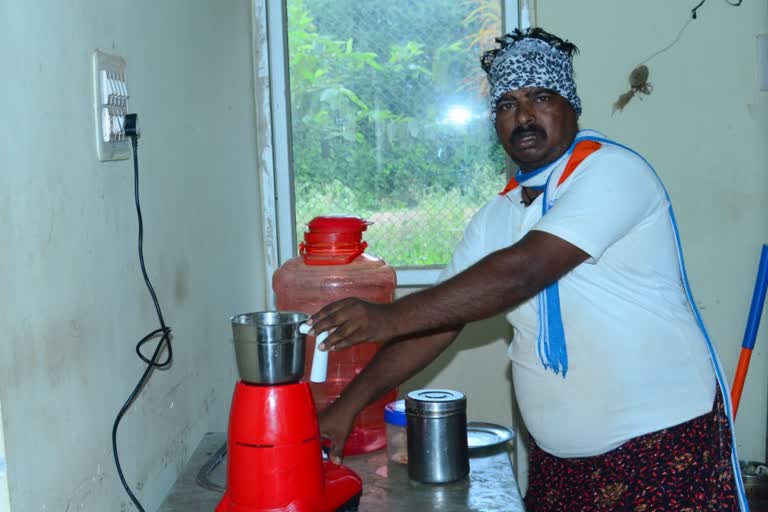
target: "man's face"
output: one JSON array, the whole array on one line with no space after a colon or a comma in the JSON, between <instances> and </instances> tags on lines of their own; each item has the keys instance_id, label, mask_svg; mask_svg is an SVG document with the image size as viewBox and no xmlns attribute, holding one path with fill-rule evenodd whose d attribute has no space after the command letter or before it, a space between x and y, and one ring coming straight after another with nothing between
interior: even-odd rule
<instances>
[{"instance_id":1,"label":"man's face","mask_svg":"<svg viewBox=\"0 0 768 512\"><path fill-rule=\"evenodd\" d=\"M561 96L552 90L534 87L526 87L505 93L497 103L496 130L500 141L505 150L524 172L533 170L553 162L568 149L578 130L577 116L570 104Z\"/></svg>"}]
</instances>

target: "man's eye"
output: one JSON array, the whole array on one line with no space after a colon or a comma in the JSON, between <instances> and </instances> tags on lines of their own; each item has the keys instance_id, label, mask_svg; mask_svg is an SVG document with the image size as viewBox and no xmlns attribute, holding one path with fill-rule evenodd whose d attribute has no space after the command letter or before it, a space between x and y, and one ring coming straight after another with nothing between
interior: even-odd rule
<instances>
[{"instance_id":1,"label":"man's eye","mask_svg":"<svg viewBox=\"0 0 768 512\"><path fill-rule=\"evenodd\" d=\"M551 97L547 94L541 94L536 97L536 101L541 102L549 102Z\"/></svg>"},{"instance_id":2,"label":"man's eye","mask_svg":"<svg viewBox=\"0 0 768 512\"><path fill-rule=\"evenodd\" d=\"M498 105L497 110L502 111L508 111L514 108L514 106L512 102L500 102Z\"/></svg>"}]
</instances>

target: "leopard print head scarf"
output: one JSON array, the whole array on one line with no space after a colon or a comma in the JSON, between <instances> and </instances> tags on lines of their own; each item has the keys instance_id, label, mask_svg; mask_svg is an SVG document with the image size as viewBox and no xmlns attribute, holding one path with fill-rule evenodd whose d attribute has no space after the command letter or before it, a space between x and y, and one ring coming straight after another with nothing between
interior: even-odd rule
<instances>
[{"instance_id":1,"label":"leopard print head scarf","mask_svg":"<svg viewBox=\"0 0 768 512\"><path fill-rule=\"evenodd\" d=\"M496 40L500 47L485 52L481 59L481 65L486 74L490 87L490 97L491 119L495 127L497 102L506 92L526 87L539 87L553 90L567 100L579 117L581 113L581 102L578 96L573 76L572 55L579 52L576 46L539 28L522 31L518 29Z\"/></svg>"}]
</instances>

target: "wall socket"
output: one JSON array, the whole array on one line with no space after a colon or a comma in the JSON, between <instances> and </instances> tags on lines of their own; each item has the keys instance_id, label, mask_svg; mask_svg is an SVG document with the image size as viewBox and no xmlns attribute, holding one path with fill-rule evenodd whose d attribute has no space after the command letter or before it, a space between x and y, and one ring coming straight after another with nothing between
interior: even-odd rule
<instances>
[{"instance_id":1,"label":"wall socket","mask_svg":"<svg viewBox=\"0 0 768 512\"><path fill-rule=\"evenodd\" d=\"M125 60L121 57L94 50L92 55L93 65L94 108L96 132L96 145L98 160L103 161L128 159L130 155L130 144L124 133L123 124L124 118L127 113L127 102L129 98L126 82L125 70L126 66Z\"/></svg>"}]
</instances>

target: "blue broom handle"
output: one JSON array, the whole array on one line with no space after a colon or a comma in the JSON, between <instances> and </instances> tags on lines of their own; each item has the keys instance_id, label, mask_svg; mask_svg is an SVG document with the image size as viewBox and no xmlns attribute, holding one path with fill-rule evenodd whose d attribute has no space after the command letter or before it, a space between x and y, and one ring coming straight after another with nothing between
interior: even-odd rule
<instances>
[{"instance_id":1,"label":"blue broom handle","mask_svg":"<svg viewBox=\"0 0 768 512\"><path fill-rule=\"evenodd\" d=\"M766 291L768 288L768 245L764 244L762 248L758 271L749 314L744 337L742 347L750 350L754 348L761 316L766 298Z\"/></svg>"}]
</instances>

